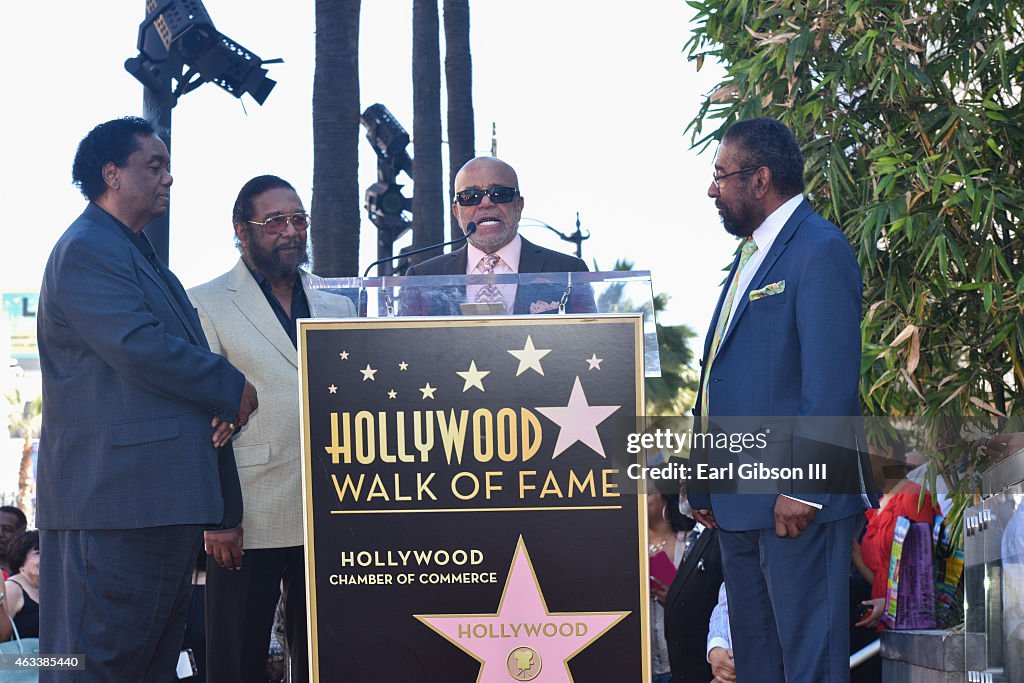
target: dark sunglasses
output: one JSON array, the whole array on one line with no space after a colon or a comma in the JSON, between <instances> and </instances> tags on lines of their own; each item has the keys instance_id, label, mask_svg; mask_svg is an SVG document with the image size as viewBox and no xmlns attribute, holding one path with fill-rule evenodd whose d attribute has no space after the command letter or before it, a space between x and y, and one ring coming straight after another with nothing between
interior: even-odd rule
<instances>
[{"instance_id":1,"label":"dark sunglasses","mask_svg":"<svg viewBox=\"0 0 1024 683\"><path fill-rule=\"evenodd\" d=\"M262 226L266 234L271 235L276 235L282 233L290 223L297 232L302 232L307 230L310 224L310 218L308 214L304 212L285 214L274 216L269 218L264 221L245 221L248 223Z\"/></svg>"},{"instance_id":2,"label":"dark sunglasses","mask_svg":"<svg viewBox=\"0 0 1024 683\"><path fill-rule=\"evenodd\" d=\"M484 196L490 197L491 201L496 204L508 203L514 200L520 194L517 188L502 186L494 186L487 189L468 189L456 193L455 202L462 206L478 206L482 201Z\"/></svg>"}]
</instances>

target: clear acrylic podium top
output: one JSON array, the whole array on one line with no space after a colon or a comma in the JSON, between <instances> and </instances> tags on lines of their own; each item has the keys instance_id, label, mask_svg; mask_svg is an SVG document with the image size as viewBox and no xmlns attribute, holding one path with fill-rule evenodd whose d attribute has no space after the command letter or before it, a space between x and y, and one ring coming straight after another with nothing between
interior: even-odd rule
<instances>
[{"instance_id":1,"label":"clear acrylic podium top","mask_svg":"<svg viewBox=\"0 0 1024 683\"><path fill-rule=\"evenodd\" d=\"M649 271L611 271L607 272L539 273L476 275L438 275L403 277L337 278L309 277L308 287L349 298L355 303L361 317L504 315L608 314L640 313L643 317L645 376L660 377L660 366L652 284ZM495 285L513 304L478 303L476 294L481 287Z\"/></svg>"}]
</instances>

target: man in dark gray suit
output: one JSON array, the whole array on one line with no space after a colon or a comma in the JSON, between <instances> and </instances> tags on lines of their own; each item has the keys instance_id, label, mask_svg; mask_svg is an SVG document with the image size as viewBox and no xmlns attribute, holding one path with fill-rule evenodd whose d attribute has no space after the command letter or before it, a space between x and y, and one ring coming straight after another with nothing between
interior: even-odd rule
<instances>
[{"instance_id":1,"label":"man in dark gray suit","mask_svg":"<svg viewBox=\"0 0 1024 683\"><path fill-rule=\"evenodd\" d=\"M209 350L200 322L179 281L156 255L141 228L167 211L171 182L168 151L147 121L126 117L96 126L80 143L73 166L73 180L91 202L57 242L46 265L38 309L38 340L43 383L43 422L39 456L37 524L41 530L41 653L84 655L85 672L40 671L40 681L172 681L183 635L194 561L201 547L203 529L220 524L226 511L217 452L257 406L256 390L235 367Z\"/></svg>"},{"instance_id":2,"label":"man in dark gray suit","mask_svg":"<svg viewBox=\"0 0 1024 683\"><path fill-rule=\"evenodd\" d=\"M532 273L561 273L587 271L587 266L581 259L535 245L518 235L518 227L524 204L515 170L508 164L494 157L478 157L467 162L458 172L455 182L456 195L452 210L454 218L464 233L471 222L476 224L476 231L469 236L468 245L450 253L433 258L410 268L405 275L454 275ZM562 294L566 289L564 282L547 284L528 284L470 285L465 293L459 292L459 299L470 302L499 303L505 306L506 312L518 314L555 312L558 308ZM592 312L596 309L589 287L585 292L573 293L567 304L568 312ZM441 298L435 297L429 310L416 310L417 303L404 307L404 313L437 315L449 312L436 309ZM458 314L457 308L453 308L452 313Z\"/></svg>"}]
</instances>

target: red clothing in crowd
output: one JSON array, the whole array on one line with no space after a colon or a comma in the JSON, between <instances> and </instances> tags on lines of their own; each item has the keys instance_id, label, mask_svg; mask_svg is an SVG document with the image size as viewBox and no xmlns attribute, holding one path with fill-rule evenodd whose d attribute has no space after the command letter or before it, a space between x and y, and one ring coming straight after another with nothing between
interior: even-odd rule
<instances>
[{"instance_id":1,"label":"red clothing in crowd","mask_svg":"<svg viewBox=\"0 0 1024 683\"><path fill-rule=\"evenodd\" d=\"M871 593L871 599L885 597L886 593L890 558L897 518L901 516L909 518L913 522L931 522L941 511L933 503L930 495L926 494L919 507L920 485L910 481L905 481L892 492L883 498L884 507L880 509L869 509L865 512L868 521L861 544L861 552L864 563L874 574Z\"/></svg>"}]
</instances>

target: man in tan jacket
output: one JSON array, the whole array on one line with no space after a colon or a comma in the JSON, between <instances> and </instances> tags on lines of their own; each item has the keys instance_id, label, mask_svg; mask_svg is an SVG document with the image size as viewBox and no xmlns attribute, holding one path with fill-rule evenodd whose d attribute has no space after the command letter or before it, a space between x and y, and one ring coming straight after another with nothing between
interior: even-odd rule
<instances>
[{"instance_id":1,"label":"man in tan jacket","mask_svg":"<svg viewBox=\"0 0 1024 683\"><path fill-rule=\"evenodd\" d=\"M239 528L206 533L206 550L215 561L209 564L206 589L207 679L210 683L263 681L275 608L281 595L285 603L286 650L291 669L288 681L307 681L308 675L302 512L300 433L296 340L296 319L312 317L342 317L356 315L350 299L310 287L315 278L299 267L308 262L307 243L309 217L293 187L279 177L266 175L253 178L242 187L233 209L234 234L242 257L230 272L188 291L213 350L242 370L265 399L233 441L243 500L243 521Z\"/></svg>"}]
</instances>

